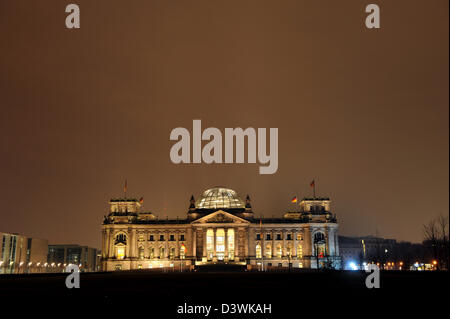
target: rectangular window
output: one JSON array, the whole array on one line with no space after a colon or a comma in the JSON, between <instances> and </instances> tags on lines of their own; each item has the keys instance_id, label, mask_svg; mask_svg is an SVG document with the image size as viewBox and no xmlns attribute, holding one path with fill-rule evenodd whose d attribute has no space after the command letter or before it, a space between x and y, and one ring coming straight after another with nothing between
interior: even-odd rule
<instances>
[{"instance_id":1,"label":"rectangular window","mask_svg":"<svg viewBox=\"0 0 450 319\"><path fill-rule=\"evenodd\" d=\"M180 241L185 241L185 235L183 234L181 235L180 236Z\"/></svg>"},{"instance_id":2,"label":"rectangular window","mask_svg":"<svg viewBox=\"0 0 450 319\"><path fill-rule=\"evenodd\" d=\"M170 235L169 241L170 240L171 241L175 241L175 236L174 235Z\"/></svg>"},{"instance_id":3,"label":"rectangular window","mask_svg":"<svg viewBox=\"0 0 450 319\"><path fill-rule=\"evenodd\" d=\"M154 241L154 235L150 235L149 237L149 241Z\"/></svg>"},{"instance_id":4,"label":"rectangular window","mask_svg":"<svg viewBox=\"0 0 450 319\"><path fill-rule=\"evenodd\" d=\"M266 240L271 240L271 235L269 234L266 235Z\"/></svg>"},{"instance_id":5,"label":"rectangular window","mask_svg":"<svg viewBox=\"0 0 450 319\"><path fill-rule=\"evenodd\" d=\"M256 234L256 240L261 240L261 234Z\"/></svg>"},{"instance_id":6,"label":"rectangular window","mask_svg":"<svg viewBox=\"0 0 450 319\"><path fill-rule=\"evenodd\" d=\"M282 240L281 235L282 234L277 234L276 240L277 239L278 240Z\"/></svg>"},{"instance_id":7,"label":"rectangular window","mask_svg":"<svg viewBox=\"0 0 450 319\"><path fill-rule=\"evenodd\" d=\"M287 240L292 240L292 235L291 234L287 234Z\"/></svg>"},{"instance_id":8,"label":"rectangular window","mask_svg":"<svg viewBox=\"0 0 450 319\"><path fill-rule=\"evenodd\" d=\"M164 235L160 235L159 241L164 241L165 239L164 240Z\"/></svg>"}]
</instances>

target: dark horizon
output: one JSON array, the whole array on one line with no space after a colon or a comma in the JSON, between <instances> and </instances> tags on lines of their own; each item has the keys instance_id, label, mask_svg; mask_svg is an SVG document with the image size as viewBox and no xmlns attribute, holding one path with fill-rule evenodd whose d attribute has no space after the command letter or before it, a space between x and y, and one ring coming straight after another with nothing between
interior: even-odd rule
<instances>
[{"instance_id":1,"label":"dark horizon","mask_svg":"<svg viewBox=\"0 0 450 319\"><path fill-rule=\"evenodd\" d=\"M364 28L365 3L357 0L342 2L267 1L213 2L202 0L161 2L153 1L76 1L81 10L81 30L65 29L65 1L25 2L7 0L0 3L0 91L3 114L0 127L2 151L0 191L4 202L0 217L0 231L48 239L51 244L69 243L101 247L101 224L108 211L108 199L122 195L123 183L128 179L128 196L144 197L144 209L161 216L185 218L191 194L197 198L206 189L220 184L235 189L243 199L249 193L256 216L279 216L292 208L291 198L312 196L310 182L315 178L318 196L330 197L340 225L339 235L371 235L415 242L422 242L422 225L438 215L449 213L449 101L448 0L378 2L381 8L381 30L368 30ZM172 164L169 157L171 129L182 126L191 131L193 119L201 119L203 127L279 128L279 167L274 175L259 175L256 164Z\"/></svg>"}]
</instances>

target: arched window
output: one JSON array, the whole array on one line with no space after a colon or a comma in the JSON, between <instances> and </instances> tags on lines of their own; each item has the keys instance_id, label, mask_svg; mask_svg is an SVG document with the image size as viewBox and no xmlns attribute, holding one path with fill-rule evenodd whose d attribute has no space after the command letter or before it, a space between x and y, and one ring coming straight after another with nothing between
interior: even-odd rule
<instances>
[{"instance_id":1,"label":"arched window","mask_svg":"<svg viewBox=\"0 0 450 319\"><path fill-rule=\"evenodd\" d=\"M185 245L183 243L180 248L180 259L185 259L186 249Z\"/></svg>"},{"instance_id":2,"label":"arched window","mask_svg":"<svg viewBox=\"0 0 450 319\"><path fill-rule=\"evenodd\" d=\"M272 258L272 248L270 244L269 243L266 247L266 257L268 258Z\"/></svg>"},{"instance_id":3,"label":"arched window","mask_svg":"<svg viewBox=\"0 0 450 319\"><path fill-rule=\"evenodd\" d=\"M149 258L152 259L155 257L155 251L154 247L151 247L149 251Z\"/></svg>"},{"instance_id":4,"label":"arched window","mask_svg":"<svg viewBox=\"0 0 450 319\"><path fill-rule=\"evenodd\" d=\"M175 255L175 248L173 247L171 247L169 253L169 255L170 259L174 259Z\"/></svg>"},{"instance_id":5,"label":"arched window","mask_svg":"<svg viewBox=\"0 0 450 319\"><path fill-rule=\"evenodd\" d=\"M144 249L141 245L138 249L138 253L139 259L144 259Z\"/></svg>"},{"instance_id":6,"label":"arched window","mask_svg":"<svg viewBox=\"0 0 450 319\"><path fill-rule=\"evenodd\" d=\"M303 249L301 244L300 243L297 247L297 254L298 258L303 258Z\"/></svg>"},{"instance_id":7,"label":"arched window","mask_svg":"<svg viewBox=\"0 0 450 319\"><path fill-rule=\"evenodd\" d=\"M160 258L165 258L165 249L164 247L160 247L159 251L160 253L159 252Z\"/></svg>"},{"instance_id":8,"label":"arched window","mask_svg":"<svg viewBox=\"0 0 450 319\"><path fill-rule=\"evenodd\" d=\"M125 245L127 244L127 239L125 234L124 233L120 233L116 235L115 240L115 244L121 243Z\"/></svg>"},{"instance_id":9,"label":"arched window","mask_svg":"<svg viewBox=\"0 0 450 319\"><path fill-rule=\"evenodd\" d=\"M287 255L290 257L292 257L292 248L290 244L289 244L287 248Z\"/></svg>"},{"instance_id":10,"label":"arched window","mask_svg":"<svg viewBox=\"0 0 450 319\"><path fill-rule=\"evenodd\" d=\"M314 243L315 253L319 258L323 258L325 254L325 237L323 233L321 232L316 232L314 235Z\"/></svg>"},{"instance_id":11,"label":"arched window","mask_svg":"<svg viewBox=\"0 0 450 319\"><path fill-rule=\"evenodd\" d=\"M228 239L228 257L230 260L234 260L234 253L235 247L234 242L235 234L234 229L230 228L232 229L228 229L227 233Z\"/></svg>"},{"instance_id":12,"label":"arched window","mask_svg":"<svg viewBox=\"0 0 450 319\"><path fill-rule=\"evenodd\" d=\"M314 244L321 244L325 242L325 237L323 233L321 232L316 232L314 236Z\"/></svg>"},{"instance_id":13,"label":"arched window","mask_svg":"<svg viewBox=\"0 0 450 319\"><path fill-rule=\"evenodd\" d=\"M260 259L262 256L261 250L261 246L262 245L258 244L256 246L256 258Z\"/></svg>"},{"instance_id":14,"label":"arched window","mask_svg":"<svg viewBox=\"0 0 450 319\"><path fill-rule=\"evenodd\" d=\"M282 246L279 244L277 247L277 257L280 258L282 257Z\"/></svg>"},{"instance_id":15,"label":"arched window","mask_svg":"<svg viewBox=\"0 0 450 319\"><path fill-rule=\"evenodd\" d=\"M206 235L206 241L207 257L210 261L213 257L214 241L214 233L213 229L208 229Z\"/></svg>"}]
</instances>

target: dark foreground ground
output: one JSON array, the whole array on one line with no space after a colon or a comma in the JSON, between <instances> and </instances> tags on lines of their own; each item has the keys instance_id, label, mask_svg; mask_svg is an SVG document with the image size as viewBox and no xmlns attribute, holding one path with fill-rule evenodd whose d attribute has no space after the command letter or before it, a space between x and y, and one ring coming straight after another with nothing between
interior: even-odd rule
<instances>
[{"instance_id":1,"label":"dark foreground ground","mask_svg":"<svg viewBox=\"0 0 450 319\"><path fill-rule=\"evenodd\" d=\"M162 273L140 271L136 272L81 273L79 289L67 289L65 285L65 274L0 275L0 304L9 300L34 301L41 301L49 306L69 302L78 306L93 303L100 309L133 311L137 309L149 314L166 313L165 317L205 317L204 313L190 316L177 314L180 305L211 305L213 309L219 309L217 313L208 315L213 318L229 318L231 314L221 314L221 304L271 304L271 314L264 315L265 318L278 318L282 316L302 313L307 310L317 313L320 317L339 314L355 314L361 305L370 313L379 312L380 314L404 307L408 314L420 309L432 307L434 297L448 297L449 272L425 272L387 271L380 274L381 289L368 289L365 285L366 273L357 271L307 271L291 273L285 272L216 272L212 271L185 273L174 272ZM254 314L245 316L260 317Z\"/></svg>"}]
</instances>

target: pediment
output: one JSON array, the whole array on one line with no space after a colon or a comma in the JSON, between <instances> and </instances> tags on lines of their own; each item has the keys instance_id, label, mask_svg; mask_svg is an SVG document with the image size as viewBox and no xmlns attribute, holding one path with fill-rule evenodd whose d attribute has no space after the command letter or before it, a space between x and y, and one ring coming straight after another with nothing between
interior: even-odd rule
<instances>
[{"instance_id":1,"label":"pediment","mask_svg":"<svg viewBox=\"0 0 450 319\"><path fill-rule=\"evenodd\" d=\"M207 215L193 222L193 224L215 223L233 223L248 224L250 223L246 220L221 210L220 210L213 213Z\"/></svg>"}]
</instances>

